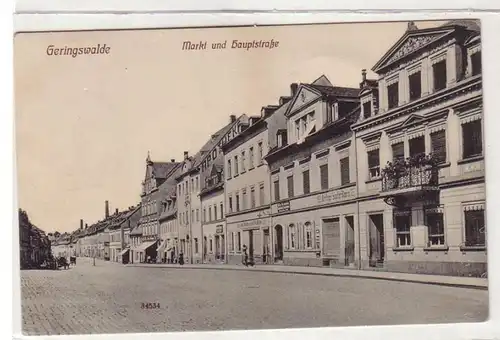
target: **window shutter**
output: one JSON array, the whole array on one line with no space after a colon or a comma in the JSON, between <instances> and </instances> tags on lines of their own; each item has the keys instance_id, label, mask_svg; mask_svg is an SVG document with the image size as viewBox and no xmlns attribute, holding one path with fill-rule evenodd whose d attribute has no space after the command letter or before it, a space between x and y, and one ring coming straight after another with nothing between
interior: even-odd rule
<instances>
[{"instance_id":1,"label":"window shutter","mask_svg":"<svg viewBox=\"0 0 500 340\"><path fill-rule=\"evenodd\" d=\"M340 160L341 183L341 185L344 185L350 183L350 172L349 161L349 157L347 157Z\"/></svg>"},{"instance_id":2,"label":"window shutter","mask_svg":"<svg viewBox=\"0 0 500 340\"><path fill-rule=\"evenodd\" d=\"M328 164L325 164L320 166L320 175L321 189L323 190L328 189L329 185L328 172Z\"/></svg>"},{"instance_id":3,"label":"window shutter","mask_svg":"<svg viewBox=\"0 0 500 340\"><path fill-rule=\"evenodd\" d=\"M433 133L431 133L431 148L433 156L436 160L438 163L442 163L446 161L446 134L445 130L441 130Z\"/></svg>"}]
</instances>

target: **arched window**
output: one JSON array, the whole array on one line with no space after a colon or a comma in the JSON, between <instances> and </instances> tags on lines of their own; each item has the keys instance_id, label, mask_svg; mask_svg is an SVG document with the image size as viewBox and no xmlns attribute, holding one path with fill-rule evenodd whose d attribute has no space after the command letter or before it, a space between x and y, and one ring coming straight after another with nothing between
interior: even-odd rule
<instances>
[{"instance_id":1,"label":"arched window","mask_svg":"<svg viewBox=\"0 0 500 340\"><path fill-rule=\"evenodd\" d=\"M295 249L296 247L296 229L294 224L290 224L288 229L289 231L289 248L291 249Z\"/></svg>"},{"instance_id":2,"label":"arched window","mask_svg":"<svg viewBox=\"0 0 500 340\"><path fill-rule=\"evenodd\" d=\"M306 247L307 249L311 249L313 244L313 235L312 226L310 222L306 222L304 226L305 232L305 241Z\"/></svg>"}]
</instances>

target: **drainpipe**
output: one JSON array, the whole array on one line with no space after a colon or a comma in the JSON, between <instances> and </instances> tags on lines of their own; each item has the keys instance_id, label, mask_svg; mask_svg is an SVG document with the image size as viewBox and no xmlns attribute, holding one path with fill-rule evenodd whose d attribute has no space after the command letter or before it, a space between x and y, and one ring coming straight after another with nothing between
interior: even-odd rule
<instances>
[{"instance_id":1,"label":"drainpipe","mask_svg":"<svg viewBox=\"0 0 500 340\"><path fill-rule=\"evenodd\" d=\"M357 213L356 211L357 221L356 225L357 227L358 251L358 262L357 264L358 270L361 270L361 250L360 223L360 212L359 189L359 183L358 160L357 148L356 137L356 131L353 131L354 146L355 160L356 185L356 207Z\"/></svg>"}]
</instances>

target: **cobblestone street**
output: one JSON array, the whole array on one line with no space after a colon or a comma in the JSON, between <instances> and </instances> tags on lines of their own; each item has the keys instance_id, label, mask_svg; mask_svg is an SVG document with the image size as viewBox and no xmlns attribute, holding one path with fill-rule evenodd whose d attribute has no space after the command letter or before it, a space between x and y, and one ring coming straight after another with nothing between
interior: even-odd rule
<instances>
[{"instance_id":1,"label":"cobblestone street","mask_svg":"<svg viewBox=\"0 0 500 340\"><path fill-rule=\"evenodd\" d=\"M417 323L465 322L484 321L488 313L488 291L366 279L223 270L205 270L127 267L117 264L97 261L94 267L88 259L79 259L78 265L68 270L50 271L21 271L23 333L29 335L186 331L338 326ZM141 303L158 303L161 308L148 310L141 308Z\"/></svg>"}]
</instances>

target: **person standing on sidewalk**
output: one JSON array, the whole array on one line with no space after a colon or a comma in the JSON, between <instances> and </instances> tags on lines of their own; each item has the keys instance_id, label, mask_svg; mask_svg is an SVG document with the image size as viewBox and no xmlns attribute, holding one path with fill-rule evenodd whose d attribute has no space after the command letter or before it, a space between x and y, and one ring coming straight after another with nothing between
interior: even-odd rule
<instances>
[{"instance_id":1,"label":"person standing on sidewalk","mask_svg":"<svg viewBox=\"0 0 500 340\"><path fill-rule=\"evenodd\" d=\"M242 248L243 254L243 261L242 261L244 266L248 266L248 261L247 246L244 244Z\"/></svg>"},{"instance_id":2,"label":"person standing on sidewalk","mask_svg":"<svg viewBox=\"0 0 500 340\"><path fill-rule=\"evenodd\" d=\"M182 250L179 254L179 256L178 263L182 266L184 263L184 259Z\"/></svg>"}]
</instances>

